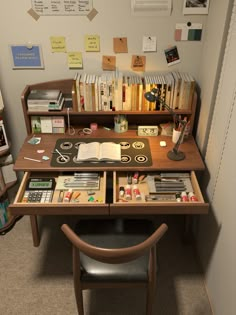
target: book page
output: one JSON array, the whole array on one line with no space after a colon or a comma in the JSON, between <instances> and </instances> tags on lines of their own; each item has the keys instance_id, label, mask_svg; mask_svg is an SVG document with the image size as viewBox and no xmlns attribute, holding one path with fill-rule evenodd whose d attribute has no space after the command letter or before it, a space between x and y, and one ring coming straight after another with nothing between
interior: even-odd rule
<instances>
[{"instance_id":1,"label":"book page","mask_svg":"<svg viewBox=\"0 0 236 315\"><path fill-rule=\"evenodd\" d=\"M80 144L78 151L77 160L81 161L86 160L98 160L99 158L99 150L100 144L97 142L93 142L89 143L84 143Z\"/></svg>"},{"instance_id":2,"label":"book page","mask_svg":"<svg viewBox=\"0 0 236 315\"><path fill-rule=\"evenodd\" d=\"M121 148L120 144L118 144L111 142L105 142L100 144L100 160L108 160L117 161L121 161Z\"/></svg>"}]
</instances>

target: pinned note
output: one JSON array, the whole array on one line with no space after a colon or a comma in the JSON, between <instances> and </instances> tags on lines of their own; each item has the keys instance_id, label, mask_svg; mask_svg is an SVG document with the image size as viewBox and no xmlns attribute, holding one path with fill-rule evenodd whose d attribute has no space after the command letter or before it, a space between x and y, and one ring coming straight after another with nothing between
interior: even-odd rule
<instances>
[{"instance_id":1,"label":"pinned note","mask_svg":"<svg viewBox=\"0 0 236 315\"><path fill-rule=\"evenodd\" d=\"M143 36L143 52L155 52L157 48L157 41L155 36Z\"/></svg>"},{"instance_id":2,"label":"pinned note","mask_svg":"<svg viewBox=\"0 0 236 315\"><path fill-rule=\"evenodd\" d=\"M65 37L61 36L59 37L51 36L50 39L51 44L51 48L52 52L66 52L66 46Z\"/></svg>"},{"instance_id":3,"label":"pinned note","mask_svg":"<svg viewBox=\"0 0 236 315\"><path fill-rule=\"evenodd\" d=\"M145 71L146 59L146 57L144 56L137 55L133 55L132 57L132 61L131 68L135 71Z\"/></svg>"},{"instance_id":4,"label":"pinned note","mask_svg":"<svg viewBox=\"0 0 236 315\"><path fill-rule=\"evenodd\" d=\"M113 38L113 49L115 53L126 53L128 52L127 39L126 37L121 37L117 38Z\"/></svg>"},{"instance_id":5,"label":"pinned note","mask_svg":"<svg viewBox=\"0 0 236 315\"><path fill-rule=\"evenodd\" d=\"M68 52L67 57L68 55L68 64L69 68L78 68L82 69L83 68L82 53L80 52Z\"/></svg>"},{"instance_id":6,"label":"pinned note","mask_svg":"<svg viewBox=\"0 0 236 315\"><path fill-rule=\"evenodd\" d=\"M100 50L100 36L98 35L85 35L85 50L88 52L99 52Z\"/></svg>"},{"instance_id":7,"label":"pinned note","mask_svg":"<svg viewBox=\"0 0 236 315\"><path fill-rule=\"evenodd\" d=\"M103 56L102 59L102 69L105 70L116 70L116 57L114 56Z\"/></svg>"}]
</instances>

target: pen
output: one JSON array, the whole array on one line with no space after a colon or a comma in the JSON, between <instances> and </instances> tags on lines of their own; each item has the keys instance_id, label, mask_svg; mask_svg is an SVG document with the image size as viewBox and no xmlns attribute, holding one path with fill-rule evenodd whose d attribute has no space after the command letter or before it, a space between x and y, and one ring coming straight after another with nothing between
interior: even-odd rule
<instances>
[{"instance_id":1,"label":"pen","mask_svg":"<svg viewBox=\"0 0 236 315\"><path fill-rule=\"evenodd\" d=\"M58 149L55 149L55 150L60 156L65 162L66 160L66 158L60 153Z\"/></svg>"},{"instance_id":2,"label":"pen","mask_svg":"<svg viewBox=\"0 0 236 315\"><path fill-rule=\"evenodd\" d=\"M33 159L28 157L24 157L25 160L28 160L38 162L43 162L41 160Z\"/></svg>"}]
</instances>

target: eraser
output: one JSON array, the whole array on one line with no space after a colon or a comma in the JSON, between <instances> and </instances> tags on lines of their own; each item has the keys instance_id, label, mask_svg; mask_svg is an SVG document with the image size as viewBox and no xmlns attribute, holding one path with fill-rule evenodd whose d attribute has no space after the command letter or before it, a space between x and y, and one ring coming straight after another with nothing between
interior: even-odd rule
<instances>
[{"instance_id":1,"label":"eraser","mask_svg":"<svg viewBox=\"0 0 236 315\"><path fill-rule=\"evenodd\" d=\"M165 147L166 145L166 141L160 141L160 145L161 147Z\"/></svg>"}]
</instances>

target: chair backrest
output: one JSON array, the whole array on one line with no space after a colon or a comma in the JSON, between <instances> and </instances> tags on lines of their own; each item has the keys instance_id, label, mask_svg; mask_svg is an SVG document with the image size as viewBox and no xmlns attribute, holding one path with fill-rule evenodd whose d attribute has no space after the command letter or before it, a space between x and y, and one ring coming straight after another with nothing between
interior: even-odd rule
<instances>
[{"instance_id":1,"label":"chair backrest","mask_svg":"<svg viewBox=\"0 0 236 315\"><path fill-rule=\"evenodd\" d=\"M76 248L89 257L98 261L106 263L115 264L127 262L135 259L147 253L150 249L156 245L156 244L162 237L168 229L167 225L164 223L159 227L149 236L143 241L135 245L127 247L119 248L104 248L96 246L90 244L84 240L71 229L67 224L63 224L61 228L64 233L74 246Z\"/></svg>"}]
</instances>

